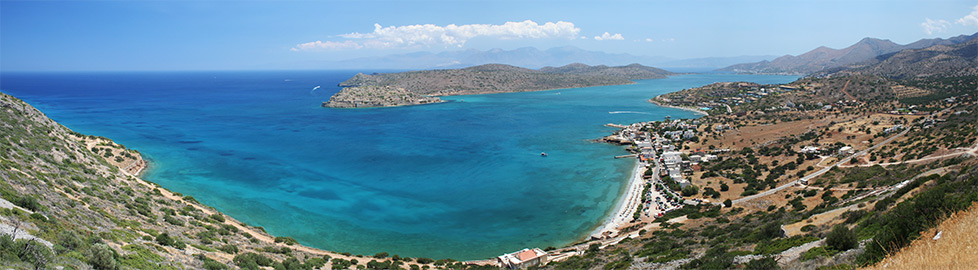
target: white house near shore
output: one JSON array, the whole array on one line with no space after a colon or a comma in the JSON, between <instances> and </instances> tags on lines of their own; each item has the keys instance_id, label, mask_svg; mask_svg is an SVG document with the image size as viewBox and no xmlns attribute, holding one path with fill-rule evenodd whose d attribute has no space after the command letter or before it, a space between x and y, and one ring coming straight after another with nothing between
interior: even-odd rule
<instances>
[{"instance_id":1,"label":"white house near shore","mask_svg":"<svg viewBox=\"0 0 978 270\"><path fill-rule=\"evenodd\" d=\"M545 264L548 260L548 254L544 251L538 248L532 249L525 249L515 252L502 255L497 257L497 263L502 267L510 269L516 269Z\"/></svg>"}]
</instances>

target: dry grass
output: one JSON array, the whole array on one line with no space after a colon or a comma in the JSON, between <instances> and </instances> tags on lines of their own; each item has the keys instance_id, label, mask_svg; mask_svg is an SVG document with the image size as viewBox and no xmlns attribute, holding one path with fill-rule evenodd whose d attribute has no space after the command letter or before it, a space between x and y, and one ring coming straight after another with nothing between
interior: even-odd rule
<instances>
[{"instance_id":1,"label":"dry grass","mask_svg":"<svg viewBox=\"0 0 978 270\"><path fill-rule=\"evenodd\" d=\"M935 228L924 232L921 238L914 241L911 245L877 264L869 269L978 269L978 203L967 210L953 215ZM939 231L943 235L937 240L932 239Z\"/></svg>"}]
</instances>

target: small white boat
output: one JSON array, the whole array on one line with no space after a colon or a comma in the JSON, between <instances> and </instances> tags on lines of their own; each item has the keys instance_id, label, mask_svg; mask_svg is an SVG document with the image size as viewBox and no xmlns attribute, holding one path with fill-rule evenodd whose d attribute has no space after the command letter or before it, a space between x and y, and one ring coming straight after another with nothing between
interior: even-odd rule
<instances>
[{"instance_id":1,"label":"small white boat","mask_svg":"<svg viewBox=\"0 0 978 270\"><path fill-rule=\"evenodd\" d=\"M540 153L541 157L546 157L549 155L547 153L543 152Z\"/></svg>"}]
</instances>

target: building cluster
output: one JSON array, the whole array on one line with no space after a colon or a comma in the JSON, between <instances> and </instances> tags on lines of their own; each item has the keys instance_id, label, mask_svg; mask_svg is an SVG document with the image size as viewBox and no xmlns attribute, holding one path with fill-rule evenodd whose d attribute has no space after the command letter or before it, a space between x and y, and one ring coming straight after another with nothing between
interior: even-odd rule
<instances>
[{"instance_id":1,"label":"building cluster","mask_svg":"<svg viewBox=\"0 0 978 270\"><path fill-rule=\"evenodd\" d=\"M728 95L720 98L714 101L701 102L700 107L713 107L725 105L733 106L740 105L757 101L767 96L797 90L796 86L784 85L775 87L773 86L766 86L753 83L738 83L732 86L734 91L730 91Z\"/></svg>"},{"instance_id":2,"label":"building cluster","mask_svg":"<svg viewBox=\"0 0 978 270\"><path fill-rule=\"evenodd\" d=\"M640 123L625 127L618 135L623 136L634 143L640 160L656 167L660 177L667 176L684 188L691 184L689 177L695 171L701 169L701 163L715 161L720 158L715 154L724 151L683 150L678 145L697 136L697 127L701 124L699 120L668 120L663 122L653 123ZM665 198L648 196L645 207L649 209L655 208L664 212L676 209L682 205L684 201L683 197L669 189L666 184L658 181L653 183L656 191L666 194ZM720 128L729 129L729 124ZM646 178L653 178L650 174Z\"/></svg>"}]
</instances>

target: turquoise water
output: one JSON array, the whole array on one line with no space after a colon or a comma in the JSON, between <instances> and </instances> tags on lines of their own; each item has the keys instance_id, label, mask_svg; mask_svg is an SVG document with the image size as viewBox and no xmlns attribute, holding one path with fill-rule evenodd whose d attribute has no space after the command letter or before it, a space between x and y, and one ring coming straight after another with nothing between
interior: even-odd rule
<instances>
[{"instance_id":1,"label":"turquoise water","mask_svg":"<svg viewBox=\"0 0 978 270\"><path fill-rule=\"evenodd\" d=\"M318 106L339 89L335 85L356 73L343 71L285 71L277 72L29 73L3 73L0 90L33 104L54 119L79 132L105 136L142 152L152 163L144 178L177 192L190 195L249 225L261 226L276 236L292 236L303 244L334 251L368 255L381 252L413 257L482 259L527 247L561 246L580 240L598 226L614 205L634 161L611 158L624 152L618 146L589 142L615 131L604 124L696 117L691 112L657 107L645 100L661 94L720 81L751 81L761 83L787 83L797 77L787 76L712 74L686 75L628 85L503 94L447 97L451 102L432 105L376 109L326 109Z\"/></svg>"}]
</instances>

